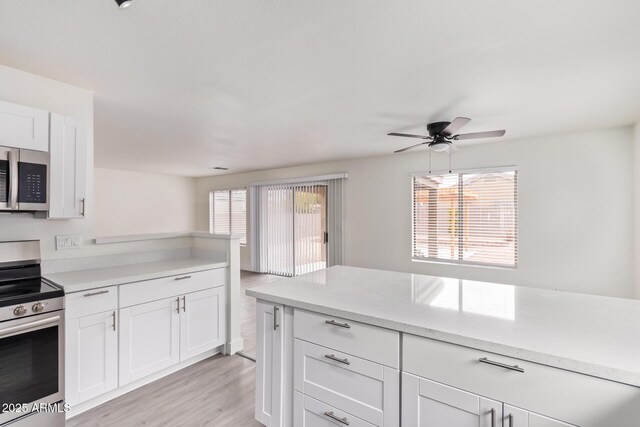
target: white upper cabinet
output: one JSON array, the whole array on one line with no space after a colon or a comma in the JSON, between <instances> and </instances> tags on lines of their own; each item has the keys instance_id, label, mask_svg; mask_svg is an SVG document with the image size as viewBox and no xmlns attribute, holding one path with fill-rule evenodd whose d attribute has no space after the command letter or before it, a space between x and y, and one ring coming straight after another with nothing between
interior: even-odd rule
<instances>
[{"instance_id":1,"label":"white upper cabinet","mask_svg":"<svg viewBox=\"0 0 640 427\"><path fill-rule=\"evenodd\" d=\"M18 148L41 151L48 151L49 145L49 113L46 111L20 105L0 101L0 146L4 146Z\"/></svg>"},{"instance_id":2,"label":"white upper cabinet","mask_svg":"<svg viewBox=\"0 0 640 427\"><path fill-rule=\"evenodd\" d=\"M88 154L87 147L87 125L85 121L52 113L51 118L50 153L49 218L83 218L85 214L87 183Z\"/></svg>"}]
</instances>

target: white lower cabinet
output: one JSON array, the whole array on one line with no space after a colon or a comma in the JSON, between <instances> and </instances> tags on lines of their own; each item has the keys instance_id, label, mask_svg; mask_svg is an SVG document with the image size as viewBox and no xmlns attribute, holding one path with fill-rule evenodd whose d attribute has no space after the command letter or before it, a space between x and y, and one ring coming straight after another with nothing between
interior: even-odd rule
<instances>
[{"instance_id":1,"label":"white lower cabinet","mask_svg":"<svg viewBox=\"0 0 640 427\"><path fill-rule=\"evenodd\" d=\"M284 372L283 365L284 343L283 337L284 323L284 311L282 305L273 304L257 301L256 306L257 352L255 407L255 419L267 427L285 426L283 416Z\"/></svg>"},{"instance_id":2,"label":"white lower cabinet","mask_svg":"<svg viewBox=\"0 0 640 427\"><path fill-rule=\"evenodd\" d=\"M502 426L507 427L568 427L572 425L556 420L518 408L505 404L503 410L504 417Z\"/></svg>"},{"instance_id":3,"label":"white lower cabinet","mask_svg":"<svg viewBox=\"0 0 640 427\"><path fill-rule=\"evenodd\" d=\"M109 311L66 320L66 365L65 369L66 381L66 402L72 405L85 401L116 388L118 384L118 349L117 316L116 310Z\"/></svg>"},{"instance_id":4,"label":"white lower cabinet","mask_svg":"<svg viewBox=\"0 0 640 427\"><path fill-rule=\"evenodd\" d=\"M180 360L183 361L224 344L225 340L226 323L225 309L226 305L224 287L218 287L188 294L182 297L182 305L180 317Z\"/></svg>"},{"instance_id":5,"label":"white lower cabinet","mask_svg":"<svg viewBox=\"0 0 640 427\"><path fill-rule=\"evenodd\" d=\"M120 341L120 369L119 382L121 386L149 375L223 345L225 341L225 287L217 287L161 300L120 309L121 326Z\"/></svg>"},{"instance_id":6,"label":"white lower cabinet","mask_svg":"<svg viewBox=\"0 0 640 427\"><path fill-rule=\"evenodd\" d=\"M404 373L402 373L402 427L497 427L502 425L502 403L492 400L419 377Z\"/></svg>"},{"instance_id":7,"label":"white lower cabinet","mask_svg":"<svg viewBox=\"0 0 640 427\"><path fill-rule=\"evenodd\" d=\"M120 309L120 320L121 324L120 339L120 362L119 385L122 386L180 362L180 324L180 297L176 297Z\"/></svg>"},{"instance_id":8,"label":"white lower cabinet","mask_svg":"<svg viewBox=\"0 0 640 427\"><path fill-rule=\"evenodd\" d=\"M526 411L497 401L486 398L436 382L409 374L403 372L402 383L402 427L530 427L569 427L569 424Z\"/></svg>"},{"instance_id":9,"label":"white lower cabinet","mask_svg":"<svg viewBox=\"0 0 640 427\"><path fill-rule=\"evenodd\" d=\"M294 401L294 410L295 414L294 423L295 427L334 427L338 426L363 427L375 427L374 425L360 419L329 405L305 395L299 392L295 392Z\"/></svg>"}]
</instances>

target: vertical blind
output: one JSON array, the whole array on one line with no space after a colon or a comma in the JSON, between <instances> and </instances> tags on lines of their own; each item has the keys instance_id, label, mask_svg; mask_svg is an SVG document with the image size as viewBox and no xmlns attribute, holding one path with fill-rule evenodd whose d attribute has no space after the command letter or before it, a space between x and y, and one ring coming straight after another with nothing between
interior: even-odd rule
<instances>
[{"instance_id":1,"label":"vertical blind","mask_svg":"<svg viewBox=\"0 0 640 427\"><path fill-rule=\"evenodd\" d=\"M315 180L308 179L303 182L290 182L249 186L250 206L251 212L249 216L251 264L254 271L287 276L292 276L307 273L333 265L341 264L343 255L342 240L343 178Z\"/></svg>"},{"instance_id":2,"label":"vertical blind","mask_svg":"<svg viewBox=\"0 0 640 427\"><path fill-rule=\"evenodd\" d=\"M492 171L421 175L413 176L413 258L437 260L459 263L504 266L517 266L517 172L513 170L501 170Z\"/></svg>"},{"instance_id":3,"label":"vertical blind","mask_svg":"<svg viewBox=\"0 0 640 427\"><path fill-rule=\"evenodd\" d=\"M210 193L210 232L217 234L231 234L240 236L240 243L246 244L246 191L242 189L240 190L232 190L214 191Z\"/></svg>"}]
</instances>

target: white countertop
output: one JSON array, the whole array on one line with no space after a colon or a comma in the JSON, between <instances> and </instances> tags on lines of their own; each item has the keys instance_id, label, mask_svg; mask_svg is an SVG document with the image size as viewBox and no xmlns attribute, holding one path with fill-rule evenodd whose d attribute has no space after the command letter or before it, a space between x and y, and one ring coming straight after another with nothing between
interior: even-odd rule
<instances>
[{"instance_id":1,"label":"white countertop","mask_svg":"<svg viewBox=\"0 0 640 427\"><path fill-rule=\"evenodd\" d=\"M438 277L341 266L336 266L328 269L248 289L245 294L264 300L371 324L383 327L599 377L640 387L640 301Z\"/></svg>"},{"instance_id":2,"label":"white countertop","mask_svg":"<svg viewBox=\"0 0 640 427\"><path fill-rule=\"evenodd\" d=\"M209 260L201 258L191 257L154 262L140 263L99 268L79 270L44 275L45 278L64 288L65 293L71 293L108 286L116 285L193 272L227 267L227 262Z\"/></svg>"}]
</instances>

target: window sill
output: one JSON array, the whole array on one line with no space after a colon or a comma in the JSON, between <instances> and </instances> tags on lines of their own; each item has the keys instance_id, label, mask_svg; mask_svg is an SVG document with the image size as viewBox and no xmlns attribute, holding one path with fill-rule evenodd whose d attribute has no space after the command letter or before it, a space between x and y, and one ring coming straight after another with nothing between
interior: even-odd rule
<instances>
[{"instance_id":1,"label":"window sill","mask_svg":"<svg viewBox=\"0 0 640 427\"><path fill-rule=\"evenodd\" d=\"M496 264L473 263L471 262L461 262L442 260L433 259L417 258L412 258L411 262L434 264L451 266L455 266L476 268L480 268L498 270L518 270L518 264L512 266L508 266Z\"/></svg>"}]
</instances>

